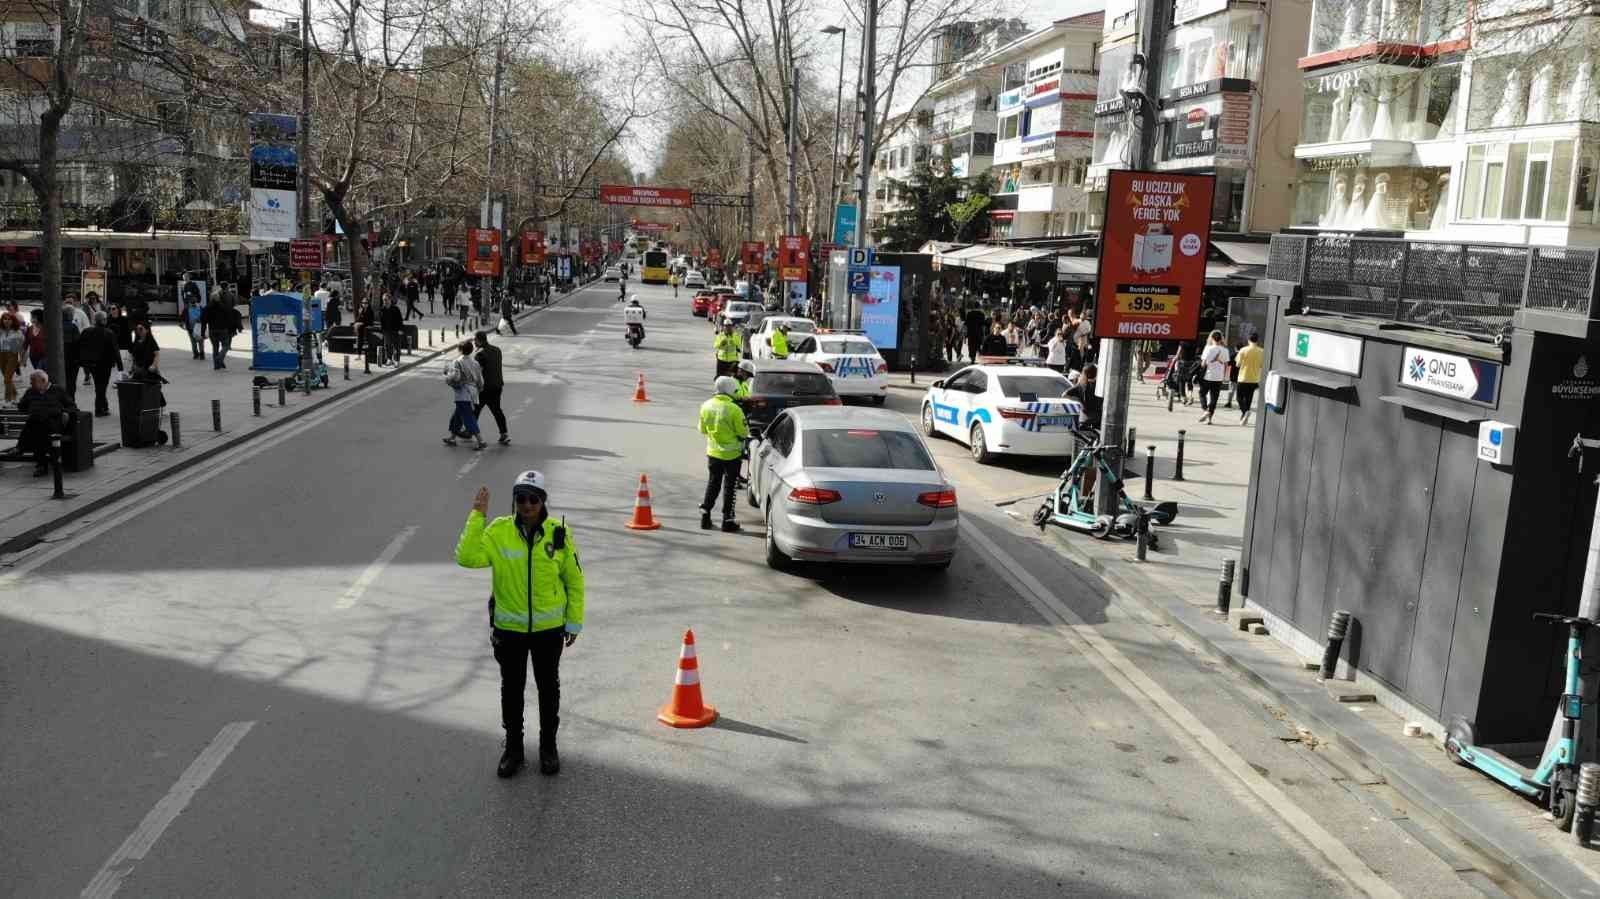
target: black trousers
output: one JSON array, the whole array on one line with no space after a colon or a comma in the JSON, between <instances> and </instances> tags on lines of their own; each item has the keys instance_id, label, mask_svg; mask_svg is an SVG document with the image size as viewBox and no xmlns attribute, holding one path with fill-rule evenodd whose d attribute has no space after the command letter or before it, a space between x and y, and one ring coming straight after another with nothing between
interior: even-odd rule
<instances>
[{"instance_id":1,"label":"black trousers","mask_svg":"<svg viewBox=\"0 0 1600 899\"><path fill-rule=\"evenodd\" d=\"M1200 397L1203 410L1208 413L1214 413L1216 408L1223 382L1218 381L1202 380L1200 384Z\"/></svg>"},{"instance_id":2,"label":"black trousers","mask_svg":"<svg viewBox=\"0 0 1600 899\"><path fill-rule=\"evenodd\" d=\"M106 393L114 362L108 361L95 364L90 370L93 377L95 392L95 411L96 415L109 414L109 406Z\"/></svg>"},{"instance_id":3,"label":"black trousers","mask_svg":"<svg viewBox=\"0 0 1600 899\"><path fill-rule=\"evenodd\" d=\"M708 455L708 479L704 498L700 507L702 511L708 515L715 506L720 492L722 496L722 516L725 521L735 519L735 503L736 481L742 467L742 459L721 460Z\"/></svg>"},{"instance_id":4,"label":"black trousers","mask_svg":"<svg viewBox=\"0 0 1600 899\"><path fill-rule=\"evenodd\" d=\"M978 352L981 342L981 335L969 334L966 339L968 350L968 355L969 361L974 360Z\"/></svg>"},{"instance_id":5,"label":"black trousers","mask_svg":"<svg viewBox=\"0 0 1600 899\"><path fill-rule=\"evenodd\" d=\"M78 376L82 367L79 361L74 355L65 359L65 372L66 380L63 386L69 397L75 398L75 393L78 382Z\"/></svg>"},{"instance_id":6,"label":"black trousers","mask_svg":"<svg viewBox=\"0 0 1600 899\"><path fill-rule=\"evenodd\" d=\"M482 410L487 406L491 411L500 435L508 434L506 417L501 408L501 398L504 386L490 388L486 386L480 390L479 401L474 407L474 416L481 416Z\"/></svg>"},{"instance_id":7,"label":"black trousers","mask_svg":"<svg viewBox=\"0 0 1600 899\"><path fill-rule=\"evenodd\" d=\"M20 451L33 454L36 469L43 470L48 468L52 450L50 429L46 424L36 421L30 420L24 423L16 446Z\"/></svg>"},{"instance_id":8,"label":"black trousers","mask_svg":"<svg viewBox=\"0 0 1600 899\"><path fill-rule=\"evenodd\" d=\"M493 632L494 656L500 668L501 680L502 722L509 743L518 746L523 736L524 696L530 656L538 699L540 738L540 747L554 747L559 721L560 690L559 677L559 662L563 647L563 628L557 628L529 633L510 631L495 628Z\"/></svg>"},{"instance_id":9,"label":"black trousers","mask_svg":"<svg viewBox=\"0 0 1600 899\"><path fill-rule=\"evenodd\" d=\"M1240 381L1237 385L1236 393L1240 409L1242 415L1251 411L1253 401L1253 397L1257 388L1257 383L1245 382Z\"/></svg>"}]
</instances>

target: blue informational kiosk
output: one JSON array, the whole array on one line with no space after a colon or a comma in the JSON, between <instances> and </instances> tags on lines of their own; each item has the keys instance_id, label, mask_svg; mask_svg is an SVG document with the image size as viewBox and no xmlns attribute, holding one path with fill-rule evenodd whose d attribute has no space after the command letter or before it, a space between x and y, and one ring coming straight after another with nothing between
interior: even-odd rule
<instances>
[{"instance_id":1,"label":"blue informational kiosk","mask_svg":"<svg viewBox=\"0 0 1600 899\"><path fill-rule=\"evenodd\" d=\"M303 330L303 299L300 293L278 292L251 298L252 370L294 372L300 368L300 336ZM322 310L319 302L313 297L310 312L309 330L313 333L323 330Z\"/></svg>"}]
</instances>

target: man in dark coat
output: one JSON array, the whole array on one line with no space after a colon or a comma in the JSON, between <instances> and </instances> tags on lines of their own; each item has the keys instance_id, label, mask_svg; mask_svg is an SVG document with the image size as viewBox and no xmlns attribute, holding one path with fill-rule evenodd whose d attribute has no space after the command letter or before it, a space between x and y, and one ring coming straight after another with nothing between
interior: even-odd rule
<instances>
[{"instance_id":1,"label":"man in dark coat","mask_svg":"<svg viewBox=\"0 0 1600 899\"><path fill-rule=\"evenodd\" d=\"M95 312L94 325L80 336L78 344L80 363L91 375L95 388L95 417L109 416L109 406L106 393L112 369L123 370L123 366L117 337L108 326L108 318L104 312Z\"/></svg>"},{"instance_id":2,"label":"man in dark coat","mask_svg":"<svg viewBox=\"0 0 1600 899\"><path fill-rule=\"evenodd\" d=\"M34 477L48 474L51 446L51 435L64 433L67 414L77 410L72 399L60 386L50 384L48 373L36 370L30 375L30 387L18 400L17 409L29 416L21 432L17 446L20 451L33 453L35 464Z\"/></svg>"},{"instance_id":3,"label":"man in dark coat","mask_svg":"<svg viewBox=\"0 0 1600 899\"><path fill-rule=\"evenodd\" d=\"M395 364L399 362L401 344L405 323L404 317L395 300L392 296L383 308L380 321L384 340L384 362Z\"/></svg>"}]
</instances>

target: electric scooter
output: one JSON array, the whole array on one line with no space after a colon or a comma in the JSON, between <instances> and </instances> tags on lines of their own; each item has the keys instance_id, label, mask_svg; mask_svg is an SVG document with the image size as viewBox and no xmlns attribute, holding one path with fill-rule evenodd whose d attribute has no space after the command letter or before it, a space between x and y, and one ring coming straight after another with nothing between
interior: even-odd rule
<instances>
[{"instance_id":1,"label":"electric scooter","mask_svg":"<svg viewBox=\"0 0 1600 899\"><path fill-rule=\"evenodd\" d=\"M1062 474L1055 488L1034 513L1032 521L1041 531L1050 523L1091 534L1101 540L1114 536L1136 538L1139 527L1139 518L1143 515L1156 525L1167 525L1179 514L1176 501L1165 501L1149 507L1134 503L1124 491L1122 477L1104 459L1106 448L1101 444L1098 432L1082 428L1074 433L1083 445L1068 468ZM1083 480L1092 469L1096 475L1095 490L1114 490L1117 501L1115 515L1095 515L1093 495L1084 491ZM1150 532L1148 546L1153 549L1159 546L1157 534Z\"/></svg>"},{"instance_id":2,"label":"electric scooter","mask_svg":"<svg viewBox=\"0 0 1600 899\"><path fill-rule=\"evenodd\" d=\"M1560 701L1562 719L1560 737L1546 752L1536 769L1530 770L1493 750L1479 745L1471 722L1459 715L1450 722L1444 748L1448 757L1455 762L1478 769L1514 790L1543 804L1550 812L1561 831L1571 830L1577 807L1579 730L1583 716L1580 673L1583 642L1586 631L1597 624L1593 620L1547 613L1534 613L1534 619L1566 624L1568 630L1564 692Z\"/></svg>"}]
</instances>

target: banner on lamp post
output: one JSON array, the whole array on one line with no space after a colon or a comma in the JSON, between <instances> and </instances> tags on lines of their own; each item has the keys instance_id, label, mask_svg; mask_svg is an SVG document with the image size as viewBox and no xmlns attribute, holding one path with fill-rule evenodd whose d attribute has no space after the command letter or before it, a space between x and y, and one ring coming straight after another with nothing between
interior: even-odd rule
<instances>
[{"instance_id":1,"label":"banner on lamp post","mask_svg":"<svg viewBox=\"0 0 1600 899\"><path fill-rule=\"evenodd\" d=\"M297 205L298 170L298 119L291 115L252 113L247 117L249 136L250 235L252 239L286 243L298 236Z\"/></svg>"},{"instance_id":2,"label":"banner on lamp post","mask_svg":"<svg viewBox=\"0 0 1600 899\"><path fill-rule=\"evenodd\" d=\"M1191 340L1196 337L1204 287L1215 176L1126 170L1109 172L1102 246L1097 277L1095 328L1096 337L1123 339Z\"/></svg>"},{"instance_id":3,"label":"banner on lamp post","mask_svg":"<svg viewBox=\"0 0 1600 899\"><path fill-rule=\"evenodd\" d=\"M796 235L784 235L780 241L778 266L780 281L806 281L809 262L809 237Z\"/></svg>"}]
</instances>

